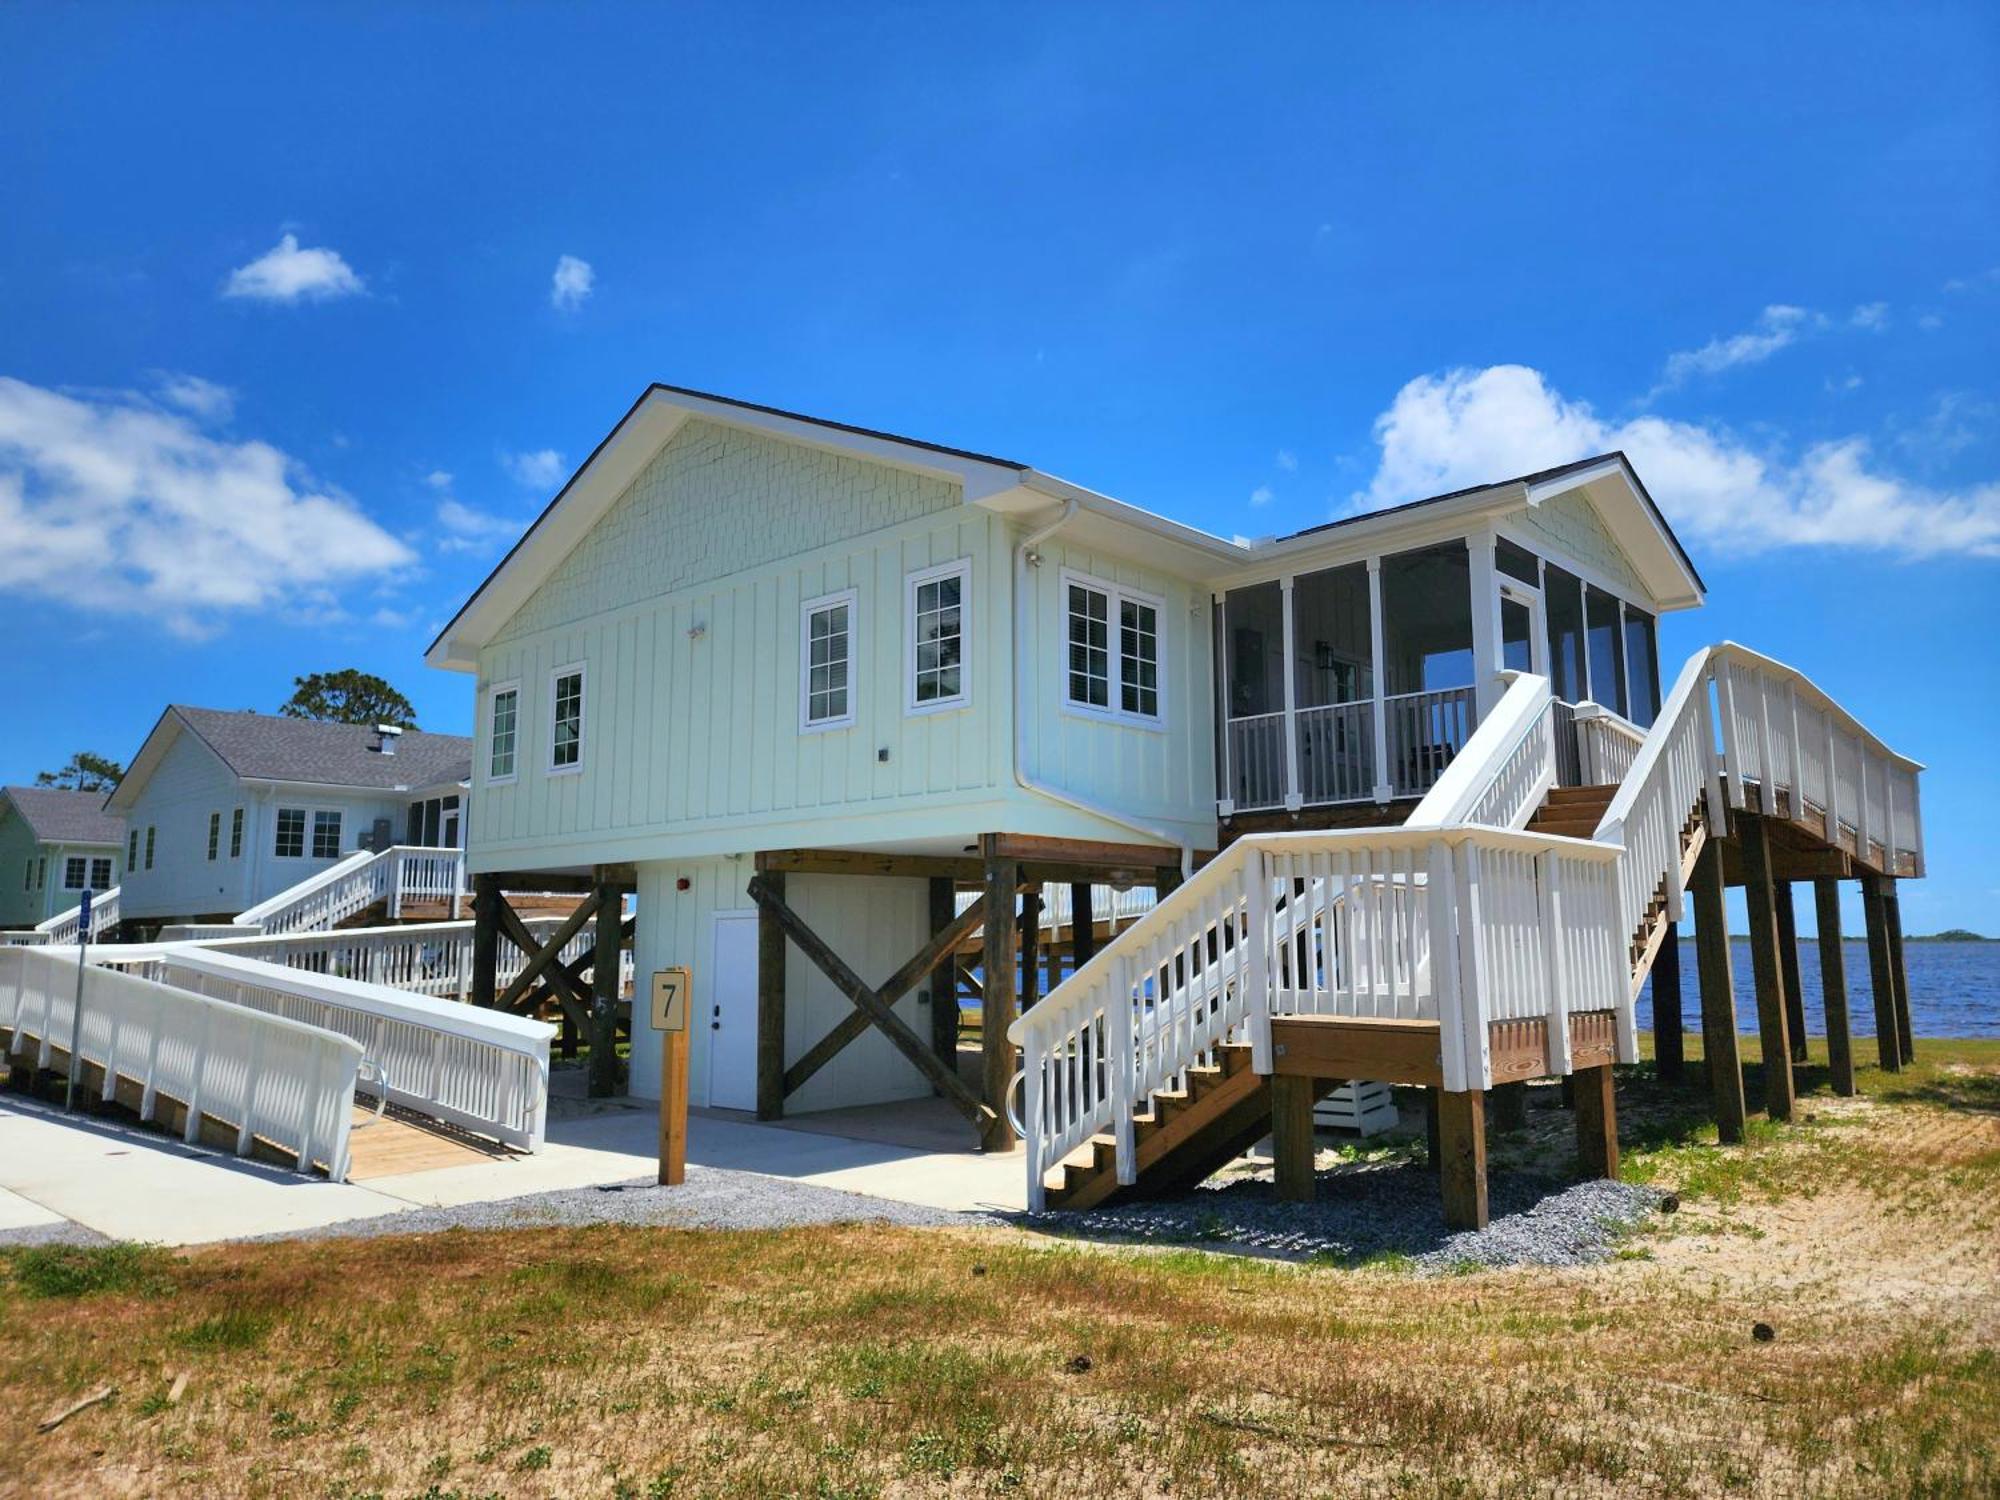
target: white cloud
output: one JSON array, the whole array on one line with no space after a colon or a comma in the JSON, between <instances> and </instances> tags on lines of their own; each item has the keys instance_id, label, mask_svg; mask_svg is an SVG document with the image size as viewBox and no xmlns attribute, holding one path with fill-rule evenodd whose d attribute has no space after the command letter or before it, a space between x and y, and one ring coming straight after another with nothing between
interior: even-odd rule
<instances>
[{"instance_id":1,"label":"white cloud","mask_svg":"<svg viewBox=\"0 0 2000 1500\"><path fill-rule=\"evenodd\" d=\"M1675 387L1696 376L1714 374L1743 365L1759 363L1795 342L1800 333L1819 319L1806 309L1782 304L1766 306L1753 329L1724 338L1716 338L1697 350L1675 352L1669 356L1654 395Z\"/></svg>"},{"instance_id":2,"label":"white cloud","mask_svg":"<svg viewBox=\"0 0 2000 1500\"><path fill-rule=\"evenodd\" d=\"M475 509L448 495L437 506L436 517L445 534L438 541L439 550L446 552L468 552L488 550L500 543L518 537L525 529L525 523Z\"/></svg>"},{"instance_id":3,"label":"white cloud","mask_svg":"<svg viewBox=\"0 0 2000 1500\"><path fill-rule=\"evenodd\" d=\"M230 388L194 375L174 372L159 372L156 378L161 399L195 416L211 422L226 423L234 414L235 394Z\"/></svg>"},{"instance_id":4,"label":"white cloud","mask_svg":"<svg viewBox=\"0 0 2000 1500\"><path fill-rule=\"evenodd\" d=\"M1829 394L1846 394L1858 389L1864 384L1863 377L1851 372L1845 376L1838 378L1828 376L1823 384Z\"/></svg>"},{"instance_id":5,"label":"white cloud","mask_svg":"<svg viewBox=\"0 0 2000 1500\"><path fill-rule=\"evenodd\" d=\"M1943 283L1943 290L1948 293L1963 293L2000 285L2000 266L1995 266L1969 276L1952 278Z\"/></svg>"},{"instance_id":6,"label":"white cloud","mask_svg":"<svg viewBox=\"0 0 2000 1500\"><path fill-rule=\"evenodd\" d=\"M427 476L425 481L428 486L440 492L448 492L452 489L453 477L450 472L439 469L433 471Z\"/></svg>"},{"instance_id":7,"label":"white cloud","mask_svg":"<svg viewBox=\"0 0 2000 1500\"><path fill-rule=\"evenodd\" d=\"M1298 468L1298 458L1292 450L1286 449L1281 449L1277 452L1275 460L1276 466L1280 471L1287 473L1295 473Z\"/></svg>"},{"instance_id":8,"label":"white cloud","mask_svg":"<svg viewBox=\"0 0 2000 1500\"><path fill-rule=\"evenodd\" d=\"M347 497L314 482L291 457L267 443L221 441L199 430L188 418L115 395L77 397L0 376L0 591L45 597L90 610L152 618L181 635L209 634L227 614L272 611L293 619L325 619L339 615L338 588L406 568L415 556Z\"/></svg>"},{"instance_id":9,"label":"white cloud","mask_svg":"<svg viewBox=\"0 0 2000 1500\"><path fill-rule=\"evenodd\" d=\"M295 235L287 232L272 250L231 272L222 293L227 297L289 303L304 300L324 300L362 293L365 284L337 251L329 248L301 248Z\"/></svg>"},{"instance_id":10,"label":"white cloud","mask_svg":"<svg viewBox=\"0 0 2000 1500\"><path fill-rule=\"evenodd\" d=\"M1890 308L1887 302L1875 302L1857 306L1852 312L1850 320L1852 326L1869 331L1885 331L1890 325Z\"/></svg>"},{"instance_id":11,"label":"white cloud","mask_svg":"<svg viewBox=\"0 0 2000 1500\"><path fill-rule=\"evenodd\" d=\"M1407 383L1374 425L1381 456L1371 485L1355 497L1355 509L1369 509L1523 474L1613 449L1623 449L1677 529L1689 537L1744 553L1790 546L1854 547L1914 558L1957 553L2000 558L2000 482L1940 491L1885 472L1875 464L1866 439L1857 436L1816 444L1795 458L1757 450L1725 430L1648 415L1619 423L1602 418L1585 402L1567 400L1531 367L1503 365L1420 377Z\"/></svg>"},{"instance_id":12,"label":"white cloud","mask_svg":"<svg viewBox=\"0 0 2000 1500\"><path fill-rule=\"evenodd\" d=\"M1270 503L1274 497L1274 493L1270 487L1261 485L1253 490L1249 497L1249 504L1254 507L1261 507Z\"/></svg>"},{"instance_id":13,"label":"white cloud","mask_svg":"<svg viewBox=\"0 0 2000 1500\"><path fill-rule=\"evenodd\" d=\"M564 467L562 455L554 449L544 449L529 452L513 453L505 452L501 454L502 465L517 482L528 488L545 488L555 483L563 475Z\"/></svg>"},{"instance_id":14,"label":"white cloud","mask_svg":"<svg viewBox=\"0 0 2000 1500\"><path fill-rule=\"evenodd\" d=\"M564 254L558 260L553 275L550 295L551 305L560 311L572 311L581 305L594 291L594 270L590 263L575 256Z\"/></svg>"}]
</instances>

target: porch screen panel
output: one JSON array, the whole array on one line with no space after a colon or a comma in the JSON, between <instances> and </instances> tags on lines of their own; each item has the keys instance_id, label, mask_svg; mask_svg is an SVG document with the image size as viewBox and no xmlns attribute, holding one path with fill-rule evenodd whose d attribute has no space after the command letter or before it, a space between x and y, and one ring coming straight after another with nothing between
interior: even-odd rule
<instances>
[{"instance_id":1,"label":"porch screen panel","mask_svg":"<svg viewBox=\"0 0 2000 1500\"><path fill-rule=\"evenodd\" d=\"M1496 548L1496 565L1500 574L1539 588L1541 583L1539 559L1533 553L1505 538L1498 538Z\"/></svg>"},{"instance_id":2,"label":"porch screen panel","mask_svg":"<svg viewBox=\"0 0 2000 1500\"><path fill-rule=\"evenodd\" d=\"M1584 700L1584 642L1582 584L1575 576L1551 563L1545 566L1544 606L1548 633L1548 657L1555 696L1572 704Z\"/></svg>"},{"instance_id":3,"label":"porch screen panel","mask_svg":"<svg viewBox=\"0 0 2000 1500\"><path fill-rule=\"evenodd\" d=\"M1590 694L1593 700L1628 717L1628 698L1625 690L1623 653L1621 649L1618 599L1593 587L1586 589L1588 670Z\"/></svg>"},{"instance_id":4,"label":"porch screen panel","mask_svg":"<svg viewBox=\"0 0 2000 1500\"><path fill-rule=\"evenodd\" d=\"M1375 784L1373 717L1374 674L1367 565L1357 563L1296 577L1293 592L1297 721L1301 792L1305 803L1353 801L1372 797Z\"/></svg>"},{"instance_id":5,"label":"porch screen panel","mask_svg":"<svg viewBox=\"0 0 2000 1500\"><path fill-rule=\"evenodd\" d=\"M1381 566L1385 661L1383 665L1390 781L1399 794L1414 795L1428 789L1470 735L1474 719L1472 608L1469 553L1466 543L1457 541L1383 558Z\"/></svg>"},{"instance_id":6,"label":"porch screen panel","mask_svg":"<svg viewBox=\"0 0 2000 1500\"><path fill-rule=\"evenodd\" d=\"M1279 806L1285 799L1283 601L1281 585L1274 581L1229 591L1225 599L1229 789L1226 793L1240 809Z\"/></svg>"},{"instance_id":7,"label":"porch screen panel","mask_svg":"<svg viewBox=\"0 0 2000 1500\"><path fill-rule=\"evenodd\" d=\"M1656 625L1653 616L1628 604L1625 611L1625 637L1626 681L1631 704L1630 718L1641 727L1651 727L1657 714L1661 695L1657 650Z\"/></svg>"}]
</instances>

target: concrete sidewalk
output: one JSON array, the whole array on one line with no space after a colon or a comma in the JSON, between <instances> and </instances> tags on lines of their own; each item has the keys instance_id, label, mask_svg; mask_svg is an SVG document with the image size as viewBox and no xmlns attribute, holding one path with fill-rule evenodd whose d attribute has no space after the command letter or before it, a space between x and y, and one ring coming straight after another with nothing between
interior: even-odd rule
<instances>
[{"instance_id":1,"label":"concrete sidewalk","mask_svg":"<svg viewBox=\"0 0 2000 1500\"><path fill-rule=\"evenodd\" d=\"M656 1170L657 1113L649 1107L609 1108L551 1122L543 1152L371 1179L365 1185L332 1183L194 1148L146 1130L64 1113L39 1102L0 1097L0 1240L12 1230L41 1230L66 1221L111 1238L186 1245L296 1231L389 1216L420 1207L452 1207L650 1177ZM746 1172L948 1211L1019 1210L1026 1200L1021 1152L987 1157L968 1151L932 1151L698 1113L689 1121L690 1164Z\"/></svg>"}]
</instances>

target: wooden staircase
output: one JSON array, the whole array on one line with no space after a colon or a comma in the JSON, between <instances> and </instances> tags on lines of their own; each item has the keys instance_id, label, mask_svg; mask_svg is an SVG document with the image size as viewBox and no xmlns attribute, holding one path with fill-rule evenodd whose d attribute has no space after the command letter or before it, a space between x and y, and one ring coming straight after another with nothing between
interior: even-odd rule
<instances>
[{"instance_id":1,"label":"wooden staircase","mask_svg":"<svg viewBox=\"0 0 2000 1500\"><path fill-rule=\"evenodd\" d=\"M1216 1064L1188 1069L1186 1090L1158 1090L1151 1095L1146 1112L1135 1116L1137 1183L1123 1187L1117 1181L1114 1137L1100 1133L1061 1167L1061 1184L1048 1189L1048 1208L1072 1211L1090 1209L1115 1200L1168 1195L1196 1184L1238 1156L1270 1130L1272 1106L1271 1080L1254 1072L1248 1044L1225 1044L1216 1050ZM1340 1085L1337 1080L1325 1080L1315 1091L1316 1100Z\"/></svg>"},{"instance_id":2,"label":"wooden staircase","mask_svg":"<svg viewBox=\"0 0 2000 1500\"><path fill-rule=\"evenodd\" d=\"M1551 790L1526 827L1528 832L1586 839L1591 838L1618 790L1616 786L1557 787Z\"/></svg>"},{"instance_id":3,"label":"wooden staircase","mask_svg":"<svg viewBox=\"0 0 2000 1500\"><path fill-rule=\"evenodd\" d=\"M1615 785L1553 788L1526 827L1530 832L1587 839L1591 838L1618 790ZM1669 897L1664 880L1654 891L1634 933L1630 935L1628 955L1632 963L1634 990L1647 975L1665 934ZM1697 813L1681 831L1682 864L1680 878L1683 889L1691 877L1694 865L1706 839L1706 828Z\"/></svg>"}]
</instances>

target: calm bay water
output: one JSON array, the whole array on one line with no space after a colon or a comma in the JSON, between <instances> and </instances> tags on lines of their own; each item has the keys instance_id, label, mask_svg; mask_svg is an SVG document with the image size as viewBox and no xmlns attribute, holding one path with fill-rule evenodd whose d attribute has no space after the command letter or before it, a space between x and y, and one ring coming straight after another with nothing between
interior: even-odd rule
<instances>
[{"instance_id":1,"label":"calm bay water","mask_svg":"<svg viewBox=\"0 0 2000 1500\"><path fill-rule=\"evenodd\" d=\"M1961 1038L2000 1037L2000 943L1905 942L1913 1032L1918 1036ZM1872 1037L1876 1031L1866 942L1848 941L1843 946L1852 1035ZM1817 940L1805 939L1798 944L1808 1035L1825 1034ZM1756 1026L1755 996L1748 939L1732 940L1732 979L1740 1030L1753 1031ZM1684 1025L1693 1030L1699 1027L1699 994L1694 943L1681 942L1682 1004ZM1638 1026L1643 1032L1652 1026L1651 987L1649 982L1638 1003Z\"/></svg>"}]
</instances>

